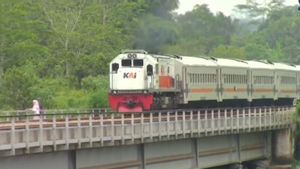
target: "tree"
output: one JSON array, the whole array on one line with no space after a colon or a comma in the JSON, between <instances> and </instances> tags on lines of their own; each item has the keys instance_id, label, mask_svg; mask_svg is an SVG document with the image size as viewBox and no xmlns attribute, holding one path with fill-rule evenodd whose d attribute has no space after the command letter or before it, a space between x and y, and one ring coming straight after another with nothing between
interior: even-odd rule
<instances>
[{"instance_id":1,"label":"tree","mask_svg":"<svg viewBox=\"0 0 300 169\"><path fill-rule=\"evenodd\" d=\"M219 47L213 49L213 50L210 54L211 56L223 58L240 59L245 59L246 57L246 53L244 48L240 48L232 46L227 46L222 45L218 46Z\"/></svg>"},{"instance_id":2,"label":"tree","mask_svg":"<svg viewBox=\"0 0 300 169\"><path fill-rule=\"evenodd\" d=\"M34 68L32 65L28 64L28 65L16 68L17 67L10 68L5 74L1 83L1 92L2 98L1 96L2 103L7 106L5 107L10 107L16 109L21 109L28 108L28 106L32 104L31 103L33 98L33 92L32 87L37 83L38 79L35 73L34 72Z\"/></svg>"},{"instance_id":3,"label":"tree","mask_svg":"<svg viewBox=\"0 0 300 169\"><path fill-rule=\"evenodd\" d=\"M280 59L282 61L300 64L300 49L298 44L300 43L300 26L299 28L300 22L299 14L294 7L287 7L279 10L272 11L266 21L261 25L258 33L261 38L264 39L264 43L273 50L277 51L281 50L282 56Z\"/></svg>"},{"instance_id":4,"label":"tree","mask_svg":"<svg viewBox=\"0 0 300 169\"><path fill-rule=\"evenodd\" d=\"M62 59L64 66L64 75L68 77L70 74L70 62L73 58L72 57L73 52L70 48L70 44L77 34L75 32L79 25L83 9L87 0L72 1L68 1L58 0L51 1L43 0L40 4L52 32L55 37L54 44L52 45L64 47L59 52L59 54Z\"/></svg>"},{"instance_id":5,"label":"tree","mask_svg":"<svg viewBox=\"0 0 300 169\"><path fill-rule=\"evenodd\" d=\"M0 24L0 32L1 30L0 39L1 37L0 46L0 79L8 69L14 66L19 66L23 65L27 63L32 63L38 67L42 61L49 55L49 51L47 47L44 42L47 38L47 25L43 22L40 21L40 11L36 4L31 1L27 0L21 1L11 0L3 0L0 7L7 10L0 10L0 17L1 15Z\"/></svg>"},{"instance_id":6,"label":"tree","mask_svg":"<svg viewBox=\"0 0 300 169\"><path fill-rule=\"evenodd\" d=\"M247 4L240 4L236 6L236 12L246 14L246 16L248 16L254 19L261 18L266 19L268 14L272 11L281 9L284 5L284 0L264 0L262 3L261 1L259 2L256 0L247 0L246 3Z\"/></svg>"},{"instance_id":7,"label":"tree","mask_svg":"<svg viewBox=\"0 0 300 169\"><path fill-rule=\"evenodd\" d=\"M165 48L169 53L174 51L175 52L182 52L184 51L186 55L198 55L203 54L207 55L216 47L220 45L229 45L231 41L231 37L234 33L235 29L235 25L233 20L229 17L227 17L221 13L215 15L208 9L207 5L203 5L199 6L196 6L193 11L187 13L183 15L181 15L176 18L177 22L178 30L178 40L174 43L172 43L170 47Z\"/></svg>"}]
</instances>

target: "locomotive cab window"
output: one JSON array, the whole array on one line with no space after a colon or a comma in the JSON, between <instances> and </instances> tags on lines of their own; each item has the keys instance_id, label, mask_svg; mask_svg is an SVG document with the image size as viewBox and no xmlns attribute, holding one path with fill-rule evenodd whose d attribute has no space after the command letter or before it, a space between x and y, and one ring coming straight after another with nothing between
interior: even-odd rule
<instances>
[{"instance_id":1,"label":"locomotive cab window","mask_svg":"<svg viewBox=\"0 0 300 169\"><path fill-rule=\"evenodd\" d=\"M115 74L117 72L119 68L119 64L117 63L113 63L112 66L112 70Z\"/></svg>"},{"instance_id":2,"label":"locomotive cab window","mask_svg":"<svg viewBox=\"0 0 300 169\"><path fill-rule=\"evenodd\" d=\"M142 67L143 65L143 60L141 59L134 59L133 62L133 66L138 67Z\"/></svg>"},{"instance_id":3,"label":"locomotive cab window","mask_svg":"<svg viewBox=\"0 0 300 169\"><path fill-rule=\"evenodd\" d=\"M147 65L147 74L148 76L152 76L153 74L153 66L151 65Z\"/></svg>"},{"instance_id":4,"label":"locomotive cab window","mask_svg":"<svg viewBox=\"0 0 300 169\"><path fill-rule=\"evenodd\" d=\"M123 59L122 62L122 66L127 67L131 67L131 60L129 59Z\"/></svg>"}]
</instances>

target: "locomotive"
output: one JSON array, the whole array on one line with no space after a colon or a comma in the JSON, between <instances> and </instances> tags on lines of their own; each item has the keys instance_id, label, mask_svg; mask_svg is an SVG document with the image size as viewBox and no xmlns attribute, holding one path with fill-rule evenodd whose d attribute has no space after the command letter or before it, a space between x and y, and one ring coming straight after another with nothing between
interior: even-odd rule
<instances>
[{"instance_id":1,"label":"locomotive","mask_svg":"<svg viewBox=\"0 0 300 169\"><path fill-rule=\"evenodd\" d=\"M268 61L258 61L218 58L201 56L197 57L172 55L163 55L149 54L145 51L141 50L126 50L113 59L110 64L110 83L109 100L111 109L120 112L139 112L160 109L174 109L180 107L198 108L221 107L248 106L294 105L300 95L300 66L291 65L283 63L275 63Z\"/></svg>"}]
</instances>

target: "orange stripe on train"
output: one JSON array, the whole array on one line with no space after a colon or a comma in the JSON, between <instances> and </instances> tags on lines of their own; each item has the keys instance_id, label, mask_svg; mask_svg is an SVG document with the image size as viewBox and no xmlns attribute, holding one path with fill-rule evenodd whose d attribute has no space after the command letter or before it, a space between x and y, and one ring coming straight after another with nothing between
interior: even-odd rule
<instances>
[{"instance_id":1,"label":"orange stripe on train","mask_svg":"<svg viewBox=\"0 0 300 169\"><path fill-rule=\"evenodd\" d=\"M282 90L279 92L286 93L296 93L296 90Z\"/></svg>"},{"instance_id":2,"label":"orange stripe on train","mask_svg":"<svg viewBox=\"0 0 300 169\"><path fill-rule=\"evenodd\" d=\"M261 88L257 89L254 89L254 92L273 92L273 89L268 89Z\"/></svg>"},{"instance_id":3,"label":"orange stripe on train","mask_svg":"<svg viewBox=\"0 0 300 169\"><path fill-rule=\"evenodd\" d=\"M244 88L226 88L225 87L224 92L245 92L248 90Z\"/></svg>"},{"instance_id":4,"label":"orange stripe on train","mask_svg":"<svg viewBox=\"0 0 300 169\"><path fill-rule=\"evenodd\" d=\"M214 89L212 88L201 88L197 89L191 89L191 92L194 93L209 93L214 92Z\"/></svg>"}]
</instances>

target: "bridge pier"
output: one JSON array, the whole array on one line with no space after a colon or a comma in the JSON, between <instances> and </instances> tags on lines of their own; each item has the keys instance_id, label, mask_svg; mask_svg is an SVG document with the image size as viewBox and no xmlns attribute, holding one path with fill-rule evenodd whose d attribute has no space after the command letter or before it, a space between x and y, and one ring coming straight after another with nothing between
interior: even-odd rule
<instances>
[{"instance_id":1,"label":"bridge pier","mask_svg":"<svg viewBox=\"0 0 300 169\"><path fill-rule=\"evenodd\" d=\"M273 145L273 155L272 162L276 164L291 164L291 163L293 159L294 139L292 130L291 128L288 128L279 130L273 132L273 137L272 141Z\"/></svg>"}]
</instances>

